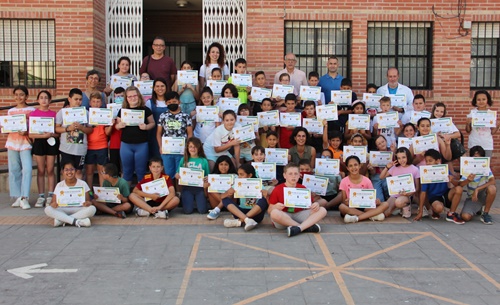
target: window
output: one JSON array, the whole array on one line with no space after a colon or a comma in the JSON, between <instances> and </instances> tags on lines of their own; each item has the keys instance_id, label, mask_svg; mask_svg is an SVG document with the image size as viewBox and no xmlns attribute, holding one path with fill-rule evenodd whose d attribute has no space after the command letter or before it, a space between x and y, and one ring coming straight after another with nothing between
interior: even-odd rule
<instances>
[{"instance_id":1,"label":"window","mask_svg":"<svg viewBox=\"0 0 500 305\"><path fill-rule=\"evenodd\" d=\"M55 88L55 24L54 20L35 20L13 19L0 19L0 87L13 87L19 85L24 85L31 88Z\"/></svg>"},{"instance_id":2,"label":"window","mask_svg":"<svg viewBox=\"0 0 500 305\"><path fill-rule=\"evenodd\" d=\"M333 55L337 57L339 62L339 73L346 78L350 78L350 52L351 30L349 22L327 22L305 21L287 21L285 24L285 54L293 52L297 59L297 68L307 73L313 71L317 71L320 76L327 73L327 69L326 65L328 58Z\"/></svg>"},{"instance_id":3,"label":"window","mask_svg":"<svg viewBox=\"0 0 500 305\"><path fill-rule=\"evenodd\" d=\"M431 89L432 65L432 26L430 22L368 22L367 63L367 83L374 83L380 86L387 83L386 73L388 68L393 67L398 68L400 77L399 82L408 86L413 89Z\"/></svg>"},{"instance_id":4,"label":"window","mask_svg":"<svg viewBox=\"0 0 500 305\"><path fill-rule=\"evenodd\" d=\"M471 89L500 89L500 34L500 23L474 23L472 29L471 60L470 75L471 73L470 84Z\"/></svg>"}]
</instances>

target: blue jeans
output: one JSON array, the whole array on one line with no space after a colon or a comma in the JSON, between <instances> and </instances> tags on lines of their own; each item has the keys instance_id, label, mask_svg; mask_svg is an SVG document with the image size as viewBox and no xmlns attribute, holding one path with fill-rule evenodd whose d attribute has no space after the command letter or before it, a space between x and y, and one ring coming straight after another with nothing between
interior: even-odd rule
<instances>
[{"instance_id":1,"label":"blue jeans","mask_svg":"<svg viewBox=\"0 0 500 305\"><path fill-rule=\"evenodd\" d=\"M172 178L170 179L174 179L176 173L183 155L177 154L162 154L161 157L163 161L164 168L164 172Z\"/></svg>"},{"instance_id":2,"label":"blue jeans","mask_svg":"<svg viewBox=\"0 0 500 305\"><path fill-rule=\"evenodd\" d=\"M207 198L205 197L204 188L202 187L183 186L181 193L181 199L183 211L185 214L189 214L193 213L194 209L194 202L196 202L196 206L198 213L202 214L207 213L208 209L207 202Z\"/></svg>"},{"instance_id":3,"label":"blue jeans","mask_svg":"<svg viewBox=\"0 0 500 305\"><path fill-rule=\"evenodd\" d=\"M132 144L121 142L120 152L120 156L122 165L123 178L127 181L132 181L133 175L135 170L138 182L139 180L140 182L147 171L148 157L149 150L148 147L148 142L140 143L136 144Z\"/></svg>"},{"instance_id":4,"label":"blue jeans","mask_svg":"<svg viewBox=\"0 0 500 305\"><path fill-rule=\"evenodd\" d=\"M370 178L374 187L376 191L376 197L382 202L386 201L389 197L388 188L386 179L380 179L380 174L376 174L370 177Z\"/></svg>"},{"instance_id":5,"label":"blue jeans","mask_svg":"<svg viewBox=\"0 0 500 305\"><path fill-rule=\"evenodd\" d=\"M8 154L9 183L10 197L24 197L29 198L30 191L32 178L32 157L31 150L16 151L8 149Z\"/></svg>"}]
</instances>

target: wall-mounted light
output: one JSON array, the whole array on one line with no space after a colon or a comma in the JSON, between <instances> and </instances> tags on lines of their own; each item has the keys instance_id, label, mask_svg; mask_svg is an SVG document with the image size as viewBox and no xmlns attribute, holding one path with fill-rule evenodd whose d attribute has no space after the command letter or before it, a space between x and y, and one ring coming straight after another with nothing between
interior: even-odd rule
<instances>
[{"instance_id":1,"label":"wall-mounted light","mask_svg":"<svg viewBox=\"0 0 500 305\"><path fill-rule=\"evenodd\" d=\"M176 4L179 8L183 8L188 7L186 6L190 3L186 0L177 0Z\"/></svg>"}]
</instances>

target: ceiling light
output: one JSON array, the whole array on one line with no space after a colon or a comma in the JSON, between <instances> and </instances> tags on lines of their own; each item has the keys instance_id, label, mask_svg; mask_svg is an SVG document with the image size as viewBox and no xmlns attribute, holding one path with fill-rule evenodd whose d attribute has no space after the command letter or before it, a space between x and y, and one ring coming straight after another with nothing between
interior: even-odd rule
<instances>
[{"instance_id":1,"label":"ceiling light","mask_svg":"<svg viewBox=\"0 0 500 305\"><path fill-rule=\"evenodd\" d=\"M186 0L177 0L176 5L180 8L185 8L188 4L189 2Z\"/></svg>"}]
</instances>

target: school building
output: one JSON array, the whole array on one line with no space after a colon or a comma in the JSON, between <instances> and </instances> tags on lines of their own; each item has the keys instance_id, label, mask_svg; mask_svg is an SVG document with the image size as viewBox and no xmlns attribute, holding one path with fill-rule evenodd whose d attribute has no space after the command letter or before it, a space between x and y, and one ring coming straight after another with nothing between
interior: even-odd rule
<instances>
[{"instance_id":1,"label":"school building","mask_svg":"<svg viewBox=\"0 0 500 305\"><path fill-rule=\"evenodd\" d=\"M109 76L119 57L125 55L132 59L132 72L137 73L143 57L149 53L154 36L161 35L167 39L167 52L179 66L180 62L187 59L199 65L203 62L207 45L216 40L225 46L230 67L239 56L247 59L249 72L265 71L270 85L276 72L283 68L283 58L286 52L294 52L298 60L297 67L305 72L316 71L324 75L328 56L335 55L339 58L342 76L352 79L354 91L362 95L367 83L386 84L385 70L392 65L399 68L401 82L427 98L429 110L434 101L446 102L450 114L459 129L464 130L465 115L469 112L471 98L475 89L487 89L493 96L495 103L493 109L497 111L500 100L500 3L496 1L437 0L433 1L398 0L374 1L362 0L345 2L290 0L174 0L167 1L146 0L3 0L0 12L0 107L13 104L12 87L18 84L25 84L30 88L31 102L39 89L49 89L56 98L64 97L72 87L85 88L85 72L94 68ZM500 154L496 154L491 163L494 173L500 176ZM495 140L500 140L500 135L495 135ZM104 77L100 85L106 85Z\"/></svg>"}]
</instances>

